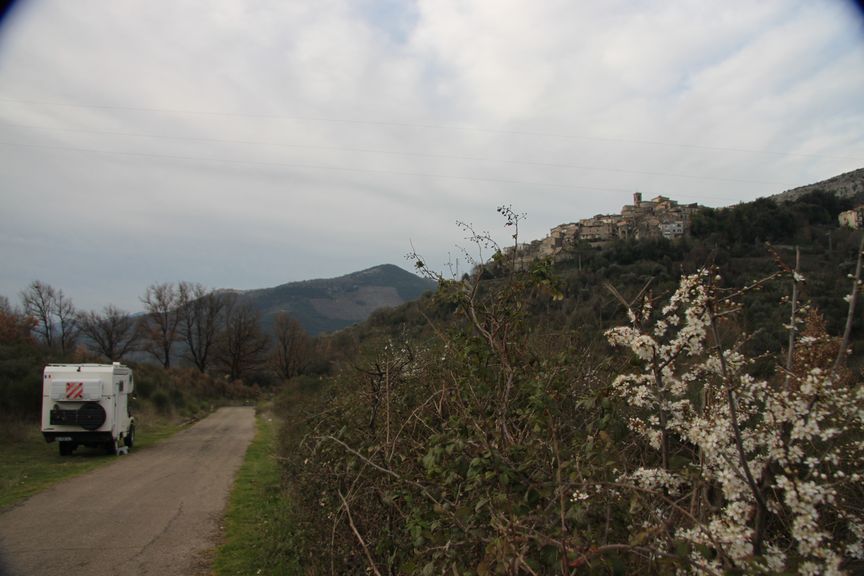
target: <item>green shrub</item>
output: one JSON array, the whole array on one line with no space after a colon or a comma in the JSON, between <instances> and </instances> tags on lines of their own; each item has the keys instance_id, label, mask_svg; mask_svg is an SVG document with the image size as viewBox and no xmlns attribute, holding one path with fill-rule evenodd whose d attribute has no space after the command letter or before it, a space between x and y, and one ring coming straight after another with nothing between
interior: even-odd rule
<instances>
[{"instance_id":1,"label":"green shrub","mask_svg":"<svg viewBox=\"0 0 864 576\"><path fill-rule=\"evenodd\" d=\"M166 415L171 412L171 401L167 393L162 390L158 390L152 395L151 400L154 406L161 414Z\"/></svg>"},{"instance_id":2,"label":"green shrub","mask_svg":"<svg viewBox=\"0 0 864 576\"><path fill-rule=\"evenodd\" d=\"M138 376L135 382L135 389L134 394L138 397L142 399L146 399L150 398L154 391L154 383L148 379L142 378Z\"/></svg>"},{"instance_id":3,"label":"green shrub","mask_svg":"<svg viewBox=\"0 0 864 576\"><path fill-rule=\"evenodd\" d=\"M186 405L186 396L182 390L178 388L172 388L170 391L170 401L174 408L179 409L183 409Z\"/></svg>"}]
</instances>

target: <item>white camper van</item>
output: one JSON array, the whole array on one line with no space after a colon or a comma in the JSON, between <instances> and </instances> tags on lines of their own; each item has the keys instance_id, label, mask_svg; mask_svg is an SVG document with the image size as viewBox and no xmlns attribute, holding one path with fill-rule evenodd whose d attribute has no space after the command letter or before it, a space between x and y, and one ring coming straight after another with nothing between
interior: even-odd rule
<instances>
[{"instance_id":1,"label":"white camper van","mask_svg":"<svg viewBox=\"0 0 864 576\"><path fill-rule=\"evenodd\" d=\"M112 364L52 364L45 367L43 376L42 433L47 442L58 441L60 455L69 455L80 445L105 448L108 453L117 454L124 452L133 446L135 433L135 422L129 411L128 400L134 388L133 371L128 367L116 362Z\"/></svg>"}]
</instances>

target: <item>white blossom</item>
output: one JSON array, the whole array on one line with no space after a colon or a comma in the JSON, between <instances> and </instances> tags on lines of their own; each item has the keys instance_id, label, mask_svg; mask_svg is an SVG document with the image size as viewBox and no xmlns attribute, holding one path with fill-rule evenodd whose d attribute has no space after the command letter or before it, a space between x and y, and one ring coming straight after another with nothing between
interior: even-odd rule
<instances>
[{"instance_id":1,"label":"white blossom","mask_svg":"<svg viewBox=\"0 0 864 576\"><path fill-rule=\"evenodd\" d=\"M679 493L682 487L686 484L686 479L662 469L652 468L640 468L629 474L622 475L618 480L620 482L631 482L635 485L650 490L665 490L674 495Z\"/></svg>"},{"instance_id":2,"label":"white blossom","mask_svg":"<svg viewBox=\"0 0 864 576\"><path fill-rule=\"evenodd\" d=\"M864 516L859 508L846 505L837 487L845 483L859 484L864 463L864 445L860 431L864 423L864 386L843 384L831 373L813 365L802 373L774 381L759 379L748 373L752 361L734 347L717 347L710 335L712 289L708 270L684 277L656 318L650 306L643 306L640 319L633 314L630 325L610 329L605 335L611 345L629 349L642 363L641 371L617 376L611 389L629 405L628 426L656 450L663 449L663 435L692 448L699 458L692 460L686 473L642 466L618 478L641 489L680 496L707 484L720 491L719 505L708 511L704 521L678 529L673 538L717 550L718 556L709 560L695 552L691 557L693 571L725 572L729 568L720 558L742 570L754 565L771 572L797 571L803 574L839 574L843 555L864 559ZM762 534L762 556L754 559L754 522L758 505L746 472L758 483L767 476L772 490L759 489L769 513L783 519L772 523L773 534ZM644 528L665 528L662 507L642 520ZM829 341L827 335L798 337L797 343L802 348ZM803 304L787 329L798 333L808 306ZM831 530L846 525L844 540ZM733 411L739 424L737 436L732 421ZM806 278L795 272L793 280L802 283ZM727 395L731 389L732 407ZM735 304L724 299L724 306Z\"/></svg>"},{"instance_id":3,"label":"white blossom","mask_svg":"<svg viewBox=\"0 0 864 576\"><path fill-rule=\"evenodd\" d=\"M577 490L572 493L570 500L575 503L581 501L587 500L590 496L588 493Z\"/></svg>"}]
</instances>

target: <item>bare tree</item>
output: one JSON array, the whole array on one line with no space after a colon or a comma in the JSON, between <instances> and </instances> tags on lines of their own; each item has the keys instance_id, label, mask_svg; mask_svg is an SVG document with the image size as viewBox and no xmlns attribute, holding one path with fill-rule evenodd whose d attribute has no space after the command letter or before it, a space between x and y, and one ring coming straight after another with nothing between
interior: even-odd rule
<instances>
[{"instance_id":1,"label":"bare tree","mask_svg":"<svg viewBox=\"0 0 864 576\"><path fill-rule=\"evenodd\" d=\"M179 330L181 340L186 344L185 356L204 374L211 362L212 353L217 343L222 327L220 317L225 306L224 296L218 292L206 290L202 285L185 282L181 282L178 287L178 295L181 312L181 318Z\"/></svg>"},{"instance_id":2,"label":"bare tree","mask_svg":"<svg viewBox=\"0 0 864 576\"><path fill-rule=\"evenodd\" d=\"M282 378L287 379L302 374L309 364L311 348L311 340L299 321L293 318L283 311L276 315L274 326L275 345L271 358L276 371Z\"/></svg>"},{"instance_id":3,"label":"bare tree","mask_svg":"<svg viewBox=\"0 0 864 576\"><path fill-rule=\"evenodd\" d=\"M74 350L75 344L80 332L80 328L78 324L78 313L70 299L65 296L62 290L57 290L54 302L54 312L58 332L56 344L60 346L60 352L64 355Z\"/></svg>"},{"instance_id":4,"label":"bare tree","mask_svg":"<svg viewBox=\"0 0 864 576\"><path fill-rule=\"evenodd\" d=\"M77 324L77 312L71 300L65 296L62 290L58 290L43 282L35 280L20 294L25 314L36 320L34 330L38 339L46 348L59 350L61 354L65 355L73 350L79 332Z\"/></svg>"},{"instance_id":5,"label":"bare tree","mask_svg":"<svg viewBox=\"0 0 864 576\"><path fill-rule=\"evenodd\" d=\"M261 367L265 359L265 355L269 346L269 339L263 332L260 325L260 314L248 303L239 303L235 295L225 300L224 329L219 348L219 362L225 369L232 380L240 379Z\"/></svg>"},{"instance_id":6,"label":"bare tree","mask_svg":"<svg viewBox=\"0 0 864 576\"><path fill-rule=\"evenodd\" d=\"M179 326L181 318L181 310L179 292L172 283L149 285L140 301L145 305L146 317L140 325L142 331L141 336L144 341L144 349L160 362L167 369L171 365L173 345L179 340Z\"/></svg>"},{"instance_id":7,"label":"bare tree","mask_svg":"<svg viewBox=\"0 0 864 576\"><path fill-rule=\"evenodd\" d=\"M54 313L56 294L54 288L49 285L38 280L34 280L26 290L21 292L21 299L25 314L32 317L36 323L34 330L39 340L49 349L54 347L56 335Z\"/></svg>"},{"instance_id":8,"label":"bare tree","mask_svg":"<svg viewBox=\"0 0 864 576\"><path fill-rule=\"evenodd\" d=\"M139 337L135 319L129 314L110 304L99 314L95 312L83 313L79 315L78 320L81 331L88 339L87 346L90 350L107 358L112 362L121 360L126 354L135 349Z\"/></svg>"}]
</instances>

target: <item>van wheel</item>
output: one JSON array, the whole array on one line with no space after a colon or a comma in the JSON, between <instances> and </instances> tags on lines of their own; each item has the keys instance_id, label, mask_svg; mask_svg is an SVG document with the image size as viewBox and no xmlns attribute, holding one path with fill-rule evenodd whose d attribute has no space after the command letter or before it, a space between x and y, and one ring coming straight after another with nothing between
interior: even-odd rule
<instances>
[{"instance_id":1,"label":"van wheel","mask_svg":"<svg viewBox=\"0 0 864 576\"><path fill-rule=\"evenodd\" d=\"M71 455L74 451L76 449L77 445L71 442L58 442L60 456L67 456Z\"/></svg>"},{"instance_id":2,"label":"van wheel","mask_svg":"<svg viewBox=\"0 0 864 576\"><path fill-rule=\"evenodd\" d=\"M134 425L130 426L130 427L128 432L124 439L124 443L129 449L133 448L135 436L135 429Z\"/></svg>"}]
</instances>

